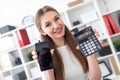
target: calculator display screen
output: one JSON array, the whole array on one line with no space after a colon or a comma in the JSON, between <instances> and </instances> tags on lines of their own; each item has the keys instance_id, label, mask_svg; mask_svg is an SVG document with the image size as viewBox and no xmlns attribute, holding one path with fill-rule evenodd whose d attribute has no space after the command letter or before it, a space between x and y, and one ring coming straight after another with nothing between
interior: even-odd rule
<instances>
[{"instance_id":1,"label":"calculator display screen","mask_svg":"<svg viewBox=\"0 0 120 80\"><path fill-rule=\"evenodd\" d=\"M91 36L91 31L87 31L89 32L84 32L84 33L78 36L77 37L78 40L88 37L90 34Z\"/></svg>"}]
</instances>

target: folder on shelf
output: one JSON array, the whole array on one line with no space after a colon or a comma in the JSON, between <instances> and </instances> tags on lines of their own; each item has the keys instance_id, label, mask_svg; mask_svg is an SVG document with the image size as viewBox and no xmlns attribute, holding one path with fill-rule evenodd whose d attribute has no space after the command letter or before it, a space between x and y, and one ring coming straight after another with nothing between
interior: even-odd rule
<instances>
[{"instance_id":1,"label":"folder on shelf","mask_svg":"<svg viewBox=\"0 0 120 80\"><path fill-rule=\"evenodd\" d=\"M119 30L116 25L110 14L107 15L107 16L112 28L114 32L114 33L118 33L119 31Z\"/></svg>"},{"instance_id":2,"label":"folder on shelf","mask_svg":"<svg viewBox=\"0 0 120 80\"><path fill-rule=\"evenodd\" d=\"M106 15L104 16L103 17L104 21L106 25L109 35L110 35L114 34L110 25L108 19Z\"/></svg>"},{"instance_id":3,"label":"folder on shelf","mask_svg":"<svg viewBox=\"0 0 120 80\"><path fill-rule=\"evenodd\" d=\"M20 47L22 47L26 45L30 44L30 39L29 41L28 35L25 29L23 29L15 31L16 38Z\"/></svg>"}]
</instances>

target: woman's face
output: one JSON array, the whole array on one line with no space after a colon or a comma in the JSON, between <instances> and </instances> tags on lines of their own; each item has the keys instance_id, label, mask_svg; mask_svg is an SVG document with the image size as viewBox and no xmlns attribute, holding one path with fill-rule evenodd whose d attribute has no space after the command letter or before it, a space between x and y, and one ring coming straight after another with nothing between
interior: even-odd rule
<instances>
[{"instance_id":1,"label":"woman's face","mask_svg":"<svg viewBox=\"0 0 120 80\"><path fill-rule=\"evenodd\" d=\"M60 39L64 37L65 31L65 27L63 22L58 14L54 11L48 11L50 12L46 12L41 18L41 23L42 33L43 35L47 35L53 39L53 40L58 39Z\"/></svg>"}]
</instances>

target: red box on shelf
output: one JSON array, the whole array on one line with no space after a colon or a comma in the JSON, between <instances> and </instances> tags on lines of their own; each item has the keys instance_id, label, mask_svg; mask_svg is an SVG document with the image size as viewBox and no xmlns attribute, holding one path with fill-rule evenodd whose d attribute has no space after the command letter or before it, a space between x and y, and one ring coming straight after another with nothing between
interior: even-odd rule
<instances>
[{"instance_id":1,"label":"red box on shelf","mask_svg":"<svg viewBox=\"0 0 120 80\"><path fill-rule=\"evenodd\" d=\"M30 39L29 41L28 35L25 29L23 29L15 31L16 38L20 47L22 47L26 45L30 44Z\"/></svg>"}]
</instances>

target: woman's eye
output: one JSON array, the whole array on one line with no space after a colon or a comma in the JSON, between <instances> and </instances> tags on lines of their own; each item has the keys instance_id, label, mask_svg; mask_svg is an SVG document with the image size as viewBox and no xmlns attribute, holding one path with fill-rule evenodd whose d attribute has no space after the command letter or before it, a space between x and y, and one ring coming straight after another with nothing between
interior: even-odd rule
<instances>
[{"instance_id":1,"label":"woman's eye","mask_svg":"<svg viewBox=\"0 0 120 80\"><path fill-rule=\"evenodd\" d=\"M49 22L48 25L47 23L45 27L49 27L51 24Z\"/></svg>"}]
</instances>

